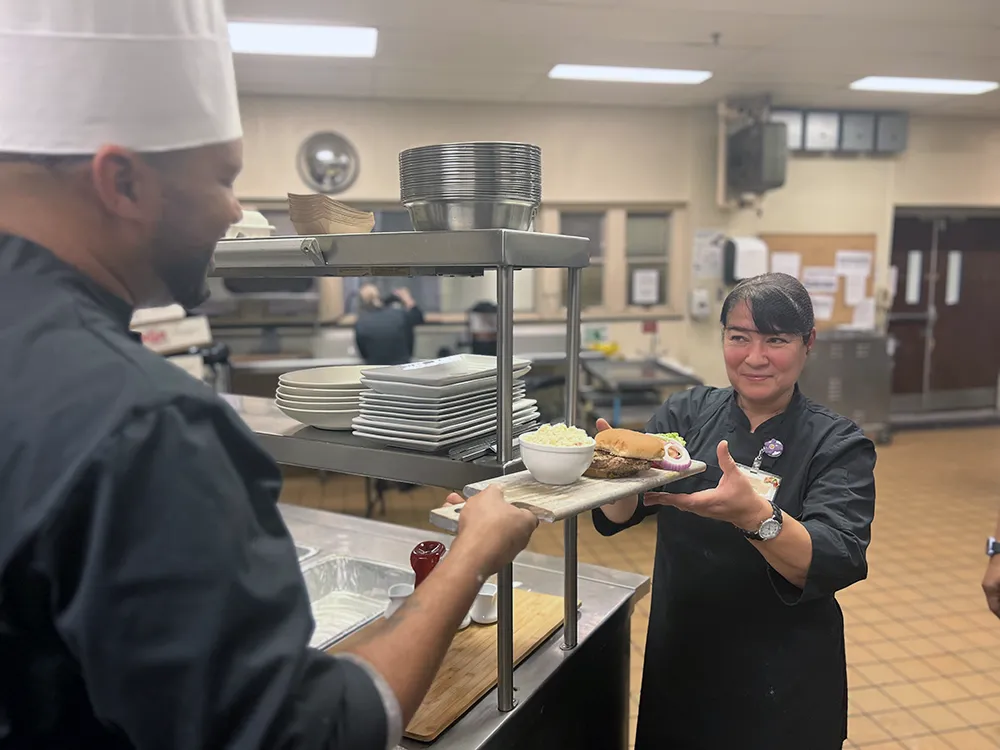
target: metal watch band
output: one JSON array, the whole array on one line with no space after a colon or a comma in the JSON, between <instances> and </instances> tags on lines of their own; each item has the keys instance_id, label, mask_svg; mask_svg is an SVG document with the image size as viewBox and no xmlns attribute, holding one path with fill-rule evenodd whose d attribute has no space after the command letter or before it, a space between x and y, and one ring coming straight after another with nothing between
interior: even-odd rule
<instances>
[{"instance_id":1,"label":"metal watch band","mask_svg":"<svg viewBox=\"0 0 1000 750\"><path fill-rule=\"evenodd\" d=\"M988 540L987 545L986 553L989 557L993 557L995 555L1000 554L1000 542L996 538L991 536Z\"/></svg>"}]
</instances>

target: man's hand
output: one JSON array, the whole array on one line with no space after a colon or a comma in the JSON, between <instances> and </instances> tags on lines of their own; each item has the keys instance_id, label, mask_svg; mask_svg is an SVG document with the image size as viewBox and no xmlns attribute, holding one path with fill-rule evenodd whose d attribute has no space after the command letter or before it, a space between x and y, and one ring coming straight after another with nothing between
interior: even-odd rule
<instances>
[{"instance_id":1,"label":"man's hand","mask_svg":"<svg viewBox=\"0 0 1000 750\"><path fill-rule=\"evenodd\" d=\"M479 571L483 578L488 577L513 560L516 555L526 547L538 523L536 516L529 511L511 505L504 501L502 488L493 484L467 501L460 514L458 535L452 549L458 548L464 554L472 555L479 564ZM458 494L452 494L447 499L447 504L457 504L464 501Z\"/></svg>"},{"instance_id":2,"label":"man's hand","mask_svg":"<svg viewBox=\"0 0 1000 750\"><path fill-rule=\"evenodd\" d=\"M415 301L409 289L405 287L401 287L394 290L395 297L396 295L408 309L415 307Z\"/></svg>"},{"instance_id":3,"label":"man's hand","mask_svg":"<svg viewBox=\"0 0 1000 750\"><path fill-rule=\"evenodd\" d=\"M990 610L1000 619L1000 556L994 556L989 563L982 583L982 587L985 594Z\"/></svg>"},{"instance_id":4,"label":"man's hand","mask_svg":"<svg viewBox=\"0 0 1000 750\"><path fill-rule=\"evenodd\" d=\"M645 505L668 505L708 518L725 521L747 530L756 530L773 512L767 500L755 492L749 479L743 474L730 454L727 441L721 441L716 451L723 476L716 488L690 494L647 493L644 498Z\"/></svg>"}]
</instances>

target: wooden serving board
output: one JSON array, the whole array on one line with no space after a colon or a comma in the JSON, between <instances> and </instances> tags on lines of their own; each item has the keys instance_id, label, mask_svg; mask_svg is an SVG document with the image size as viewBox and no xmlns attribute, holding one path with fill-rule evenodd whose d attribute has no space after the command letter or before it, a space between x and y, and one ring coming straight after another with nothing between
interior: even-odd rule
<instances>
[{"instance_id":1,"label":"wooden serving board","mask_svg":"<svg viewBox=\"0 0 1000 750\"><path fill-rule=\"evenodd\" d=\"M654 489L705 471L706 466L703 462L693 461L689 469L682 472L675 472L652 469L632 477L616 479L597 479L585 477L570 485L556 486L541 484L525 471L466 486L462 494L468 498L482 491L493 483L503 487L505 501L532 511L542 521L551 523L586 512L610 502ZM431 523L446 531L457 533L460 510L464 504L432 509L430 517Z\"/></svg>"},{"instance_id":2,"label":"wooden serving board","mask_svg":"<svg viewBox=\"0 0 1000 750\"><path fill-rule=\"evenodd\" d=\"M479 625L474 622L456 634L428 693L404 733L406 737L424 742L432 742L497 685L497 625ZM514 589L514 661L515 667L552 635L564 622L562 597ZM364 637L367 626L327 650L332 653L349 649L356 640Z\"/></svg>"}]
</instances>

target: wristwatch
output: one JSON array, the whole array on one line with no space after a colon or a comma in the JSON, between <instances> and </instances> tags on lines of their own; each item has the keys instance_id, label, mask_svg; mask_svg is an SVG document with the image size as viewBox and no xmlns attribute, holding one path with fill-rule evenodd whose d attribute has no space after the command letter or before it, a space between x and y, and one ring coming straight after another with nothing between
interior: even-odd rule
<instances>
[{"instance_id":1,"label":"wristwatch","mask_svg":"<svg viewBox=\"0 0 1000 750\"><path fill-rule=\"evenodd\" d=\"M749 531L741 529L742 532L748 539L758 541L770 541L777 537L781 532L783 524L783 518L781 509L775 504L773 500L768 501L772 508L772 513L771 517L763 521L757 531Z\"/></svg>"},{"instance_id":2,"label":"wristwatch","mask_svg":"<svg viewBox=\"0 0 1000 750\"><path fill-rule=\"evenodd\" d=\"M987 544L986 553L991 558L995 555L1000 554L1000 542L996 538L991 536L988 540Z\"/></svg>"}]
</instances>

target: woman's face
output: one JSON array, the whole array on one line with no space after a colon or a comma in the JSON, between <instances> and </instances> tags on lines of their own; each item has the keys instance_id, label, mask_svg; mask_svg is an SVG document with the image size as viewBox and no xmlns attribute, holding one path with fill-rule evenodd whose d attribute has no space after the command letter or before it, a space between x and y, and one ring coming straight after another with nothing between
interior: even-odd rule
<instances>
[{"instance_id":1,"label":"woman's face","mask_svg":"<svg viewBox=\"0 0 1000 750\"><path fill-rule=\"evenodd\" d=\"M724 333L724 356L728 376L734 389L746 400L762 404L767 404L779 400L793 389L805 364L807 353L815 339L815 329L810 333L808 346L801 336L792 334L762 334L757 331L749 308L745 302L740 302L730 311Z\"/></svg>"}]
</instances>

